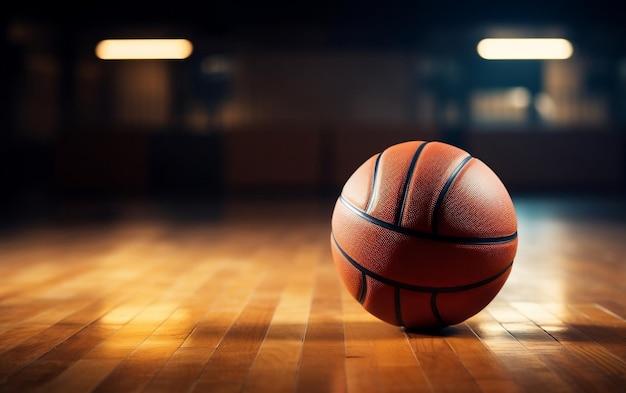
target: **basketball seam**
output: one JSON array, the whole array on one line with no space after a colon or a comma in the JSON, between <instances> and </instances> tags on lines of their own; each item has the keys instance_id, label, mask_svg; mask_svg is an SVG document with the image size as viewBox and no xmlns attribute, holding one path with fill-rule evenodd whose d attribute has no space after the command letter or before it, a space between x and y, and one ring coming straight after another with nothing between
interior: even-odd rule
<instances>
[{"instance_id":1,"label":"basketball seam","mask_svg":"<svg viewBox=\"0 0 626 393\"><path fill-rule=\"evenodd\" d=\"M419 157L421 153L425 147L429 142L423 142L417 149L413 157L407 172L403 189L403 194L401 202L399 207L398 216L396 220L396 225L401 226L407 199L411 180Z\"/></svg>"},{"instance_id":2,"label":"basketball seam","mask_svg":"<svg viewBox=\"0 0 626 393\"><path fill-rule=\"evenodd\" d=\"M373 224L389 230L409 236L430 240L451 243L461 244L480 245L499 244L511 242L517 238L517 231L509 235L497 237L470 237L450 236L427 232L420 231L413 229L396 225L379 219L370 215L353 205L341 195L338 200L343 203L346 207L360 217Z\"/></svg>"},{"instance_id":3,"label":"basketball seam","mask_svg":"<svg viewBox=\"0 0 626 393\"><path fill-rule=\"evenodd\" d=\"M451 287L433 287L412 285L389 279L378 274L364 267L347 254L347 253L339 244L333 232L331 236L338 250L344 257L347 261L364 274L376 280L385 284L416 292L433 293L445 293L460 292L477 288L487 284L495 280L507 272L513 266L513 261L507 264L504 269L500 270L495 274L483 280L468 284Z\"/></svg>"},{"instance_id":4,"label":"basketball seam","mask_svg":"<svg viewBox=\"0 0 626 393\"><path fill-rule=\"evenodd\" d=\"M399 326L403 326L405 325L402 317L401 305L400 294L400 290L401 288L396 286L395 288L394 286L394 301L396 316L397 322Z\"/></svg>"},{"instance_id":5,"label":"basketball seam","mask_svg":"<svg viewBox=\"0 0 626 393\"><path fill-rule=\"evenodd\" d=\"M433 314L437 320L442 326L445 326L450 325L444 321L439 312L438 307L437 309L436 299L438 292L433 292L431 295L431 300L430 304L431 306L431 310Z\"/></svg>"},{"instance_id":6,"label":"basketball seam","mask_svg":"<svg viewBox=\"0 0 626 393\"><path fill-rule=\"evenodd\" d=\"M360 295L358 301L360 304L364 303L367 291L367 276L362 270L361 272L361 280L362 286Z\"/></svg>"},{"instance_id":7,"label":"basketball seam","mask_svg":"<svg viewBox=\"0 0 626 393\"><path fill-rule=\"evenodd\" d=\"M455 169L451 175L450 175L439 194L438 198L433 208L432 215L432 231L434 234L438 234L438 216L440 208L444 198L450 187L460 172L465 166L473 157L470 155L463 160Z\"/></svg>"},{"instance_id":8,"label":"basketball seam","mask_svg":"<svg viewBox=\"0 0 626 393\"><path fill-rule=\"evenodd\" d=\"M371 212L375 195L375 191L377 182L377 176L379 164L383 152L379 153L375 163L374 171L373 175L372 186L369 200L366 208L366 212Z\"/></svg>"}]
</instances>

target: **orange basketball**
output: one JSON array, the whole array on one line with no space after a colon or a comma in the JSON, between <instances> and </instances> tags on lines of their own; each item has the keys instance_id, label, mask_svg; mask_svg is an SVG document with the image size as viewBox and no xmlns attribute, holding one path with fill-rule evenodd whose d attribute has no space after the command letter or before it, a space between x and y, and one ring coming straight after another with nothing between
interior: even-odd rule
<instances>
[{"instance_id":1,"label":"orange basketball","mask_svg":"<svg viewBox=\"0 0 626 393\"><path fill-rule=\"evenodd\" d=\"M348 291L368 312L388 323L413 329L436 328L457 324L478 313L494 299L509 276L517 249L517 218L510 195L498 176L484 163L461 149L442 142L409 141L391 146L364 162L346 182L332 214L331 248L334 262Z\"/></svg>"}]
</instances>

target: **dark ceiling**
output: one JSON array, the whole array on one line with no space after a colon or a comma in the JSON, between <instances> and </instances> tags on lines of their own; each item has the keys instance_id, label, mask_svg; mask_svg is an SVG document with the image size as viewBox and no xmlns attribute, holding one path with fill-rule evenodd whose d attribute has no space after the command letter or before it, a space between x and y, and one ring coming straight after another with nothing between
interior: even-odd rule
<instances>
[{"instance_id":1,"label":"dark ceiling","mask_svg":"<svg viewBox=\"0 0 626 393\"><path fill-rule=\"evenodd\" d=\"M624 23L620 4L616 1L601 0L591 1L541 1L537 0L515 1L401 1L397 0L377 1L225 1L182 1L141 3L115 0L109 1L60 2L35 0L5 2L8 11L5 15L34 19L51 23L63 23L77 28L99 26L162 24L181 24L208 31L225 31L261 27L285 27L318 26L333 28L376 28L384 30L419 29L423 27L462 26L489 23L560 24L576 27L604 27L621 28Z\"/></svg>"},{"instance_id":2,"label":"dark ceiling","mask_svg":"<svg viewBox=\"0 0 626 393\"><path fill-rule=\"evenodd\" d=\"M8 10L2 14L7 25L16 22L40 26L44 34L59 33L60 43L66 43L70 37L90 43L84 47L91 48L96 40L106 38L159 35L176 35L191 38L197 43L210 40L223 42L231 38L249 45L278 45L291 48L303 48L307 46L384 48L393 47L417 47L430 51L454 52L466 47L462 40L476 41L476 36L469 37L468 33L489 27L512 27L533 28L537 31L556 28L568 33L567 37L576 41L579 47L586 47L588 51L617 53L618 57L626 52L626 34L621 9L617 2L608 0L582 1L543 1L539 0L513 1L418 1L394 0L372 1L289 1L211 0L202 2L187 0L166 2L143 3L115 0L108 1L56 2L37 0L12 1L3 5ZM611 39L606 41L607 32Z\"/></svg>"}]
</instances>

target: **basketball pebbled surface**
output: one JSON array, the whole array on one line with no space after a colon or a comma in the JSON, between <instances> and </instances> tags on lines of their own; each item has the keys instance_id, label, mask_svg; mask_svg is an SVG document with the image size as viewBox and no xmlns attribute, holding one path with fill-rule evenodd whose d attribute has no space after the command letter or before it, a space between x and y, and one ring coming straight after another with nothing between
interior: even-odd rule
<instances>
[{"instance_id":1,"label":"basketball pebbled surface","mask_svg":"<svg viewBox=\"0 0 626 393\"><path fill-rule=\"evenodd\" d=\"M331 247L333 260L348 292L370 313L388 323L413 329L443 327L459 323L481 311L498 293L510 274L517 247L517 219L510 195L497 175L485 164L462 149L442 142L408 141L390 147L366 160L346 182L334 208L331 221Z\"/></svg>"}]
</instances>

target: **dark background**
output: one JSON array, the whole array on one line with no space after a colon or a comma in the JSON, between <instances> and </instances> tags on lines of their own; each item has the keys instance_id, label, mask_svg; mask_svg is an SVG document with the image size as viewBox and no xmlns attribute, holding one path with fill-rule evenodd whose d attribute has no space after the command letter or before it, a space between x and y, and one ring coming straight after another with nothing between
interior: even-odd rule
<instances>
[{"instance_id":1,"label":"dark background","mask_svg":"<svg viewBox=\"0 0 626 393\"><path fill-rule=\"evenodd\" d=\"M234 198L334 198L349 175L361 162L389 145L411 139L436 139L460 146L492 167L512 193L623 195L626 185L626 34L617 2L458 2L239 2L235 1L150 3L114 2L71 3L22 1L3 4L0 134L1 216L4 223L59 214L59 206L125 201L152 202L224 201ZM574 57L559 61L486 61L476 54L477 41L493 34L501 36L551 36L568 38L574 46ZM195 46L189 59L169 61L102 61L93 54L96 43L105 38L188 38ZM510 107L508 92L521 91L527 100L522 109ZM534 105L542 98L548 98L546 114Z\"/></svg>"}]
</instances>

